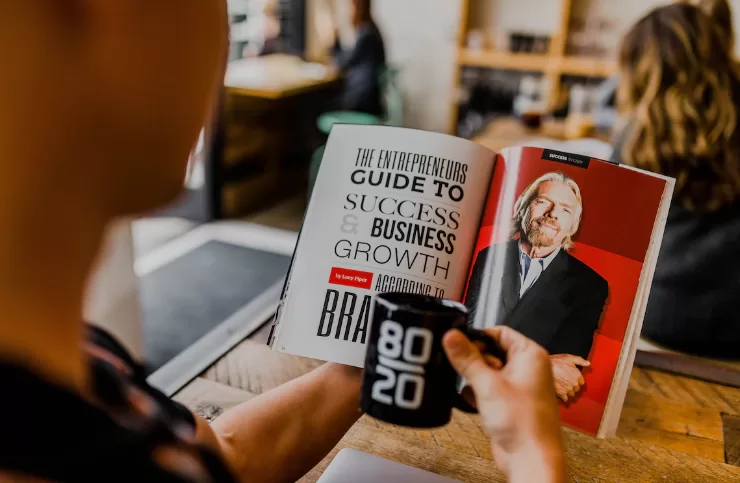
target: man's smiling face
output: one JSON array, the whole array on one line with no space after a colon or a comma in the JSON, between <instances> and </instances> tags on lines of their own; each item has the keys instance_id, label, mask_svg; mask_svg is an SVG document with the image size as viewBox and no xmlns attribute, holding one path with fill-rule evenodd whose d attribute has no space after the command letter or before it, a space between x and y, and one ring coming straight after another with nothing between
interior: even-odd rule
<instances>
[{"instance_id":1,"label":"man's smiling face","mask_svg":"<svg viewBox=\"0 0 740 483\"><path fill-rule=\"evenodd\" d=\"M532 246L537 247L561 246L566 237L573 234L573 229L580 216L580 205L573 190L565 183L553 181L547 181L540 185L537 196L532 200L528 210L528 214L523 227L525 235Z\"/></svg>"}]
</instances>

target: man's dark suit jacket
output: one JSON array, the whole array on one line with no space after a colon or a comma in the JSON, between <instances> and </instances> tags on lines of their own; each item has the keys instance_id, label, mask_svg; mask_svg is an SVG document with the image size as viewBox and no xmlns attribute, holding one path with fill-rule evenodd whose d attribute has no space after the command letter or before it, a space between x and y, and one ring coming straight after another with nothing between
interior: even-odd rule
<instances>
[{"instance_id":1,"label":"man's dark suit jacket","mask_svg":"<svg viewBox=\"0 0 740 483\"><path fill-rule=\"evenodd\" d=\"M504 325L514 328L541 345L552 354L564 353L588 357L608 293L608 282L592 269L562 249L540 276L533 286L519 299L520 286L518 241L511 241L486 248L479 253L472 272L465 303L470 311L470 323L478 327L491 327L495 325ZM492 280L484 284L484 273L490 277L499 258L504 263L502 284ZM486 313L486 307L493 307L497 297L500 302L494 317ZM480 293L482 286L487 286L489 294L481 300ZM502 249L503 255L495 256ZM476 321L476 315L482 319Z\"/></svg>"}]
</instances>

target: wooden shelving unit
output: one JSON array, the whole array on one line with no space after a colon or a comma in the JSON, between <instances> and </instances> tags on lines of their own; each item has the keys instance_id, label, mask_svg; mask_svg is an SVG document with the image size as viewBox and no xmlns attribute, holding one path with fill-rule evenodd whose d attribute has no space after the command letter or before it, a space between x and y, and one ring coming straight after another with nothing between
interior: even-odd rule
<instances>
[{"instance_id":1,"label":"wooden shelving unit","mask_svg":"<svg viewBox=\"0 0 740 483\"><path fill-rule=\"evenodd\" d=\"M566 55L566 41L569 34L572 0L561 0L561 16L557 31L551 37L549 53L545 54L516 53L488 50L476 51L466 47L469 13L472 2L489 0L462 0L455 79L455 91L459 88L462 67L469 66L536 72L541 72L549 78L551 88L550 99L560 98L561 80L562 75L571 75L591 77L608 77L616 72L616 64L613 60ZM454 135L457 125L458 95L453 95L453 102L449 131Z\"/></svg>"},{"instance_id":2,"label":"wooden shelving unit","mask_svg":"<svg viewBox=\"0 0 740 483\"><path fill-rule=\"evenodd\" d=\"M606 77L616 72L616 64L612 61L588 57L568 56L555 56L548 54L533 54L492 51L474 51L460 46L458 53L458 63L462 66L472 66L527 71L548 73L564 75L575 75L593 77Z\"/></svg>"},{"instance_id":3,"label":"wooden shelving unit","mask_svg":"<svg viewBox=\"0 0 740 483\"><path fill-rule=\"evenodd\" d=\"M617 70L616 62L612 60L586 57L570 56L565 56L561 58L560 70L562 74L571 75L575 75L591 77L607 77L613 75Z\"/></svg>"},{"instance_id":4,"label":"wooden shelving unit","mask_svg":"<svg viewBox=\"0 0 740 483\"><path fill-rule=\"evenodd\" d=\"M461 46L458 51L458 63L463 66L473 66L516 70L545 72L556 68L557 59L545 54L537 54L515 53L492 51L474 51Z\"/></svg>"}]
</instances>

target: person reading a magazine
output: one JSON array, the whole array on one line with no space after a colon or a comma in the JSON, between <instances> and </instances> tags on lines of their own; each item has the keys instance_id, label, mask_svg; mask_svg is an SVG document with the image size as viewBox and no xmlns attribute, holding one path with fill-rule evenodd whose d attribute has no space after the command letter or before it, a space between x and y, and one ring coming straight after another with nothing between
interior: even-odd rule
<instances>
[{"instance_id":1,"label":"person reading a magazine","mask_svg":"<svg viewBox=\"0 0 740 483\"><path fill-rule=\"evenodd\" d=\"M676 178L676 185L650 293L641 336L672 349L702 356L732 359L740 359L740 326L737 314L737 297L740 292L740 253L733 249L740 236L740 68L734 54L734 35L729 6L725 0L692 1L700 6L678 3L655 9L638 22L624 37L620 54L620 87L617 103L628 124L617 139L611 160Z\"/></svg>"},{"instance_id":2,"label":"person reading a magazine","mask_svg":"<svg viewBox=\"0 0 740 483\"><path fill-rule=\"evenodd\" d=\"M497 300L496 320L484 321L485 325L505 325L515 328L548 350L552 364L557 396L564 401L578 393L584 381L579 367L590 365L588 358L608 292L608 282L592 269L568 253L573 244L572 238L579 229L583 207L580 189L574 180L559 172L550 172L537 179L520 194L514 209L512 240L483 249L477 256L470 279L465 303L470 311L470 321L474 322L479 306L484 274L493 273L496 266L503 268L502 284L490 284L489 300Z\"/></svg>"},{"instance_id":3,"label":"person reading a magazine","mask_svg":"<svg viewBox=\"0 0 740 483\"><path fill-rule=\"evenodd\" d=\"M176 4L147 0L0 0L0 57L5 59L0 84L0 192L0 306L4 318L0 326L0 412L5 416L0 433L0 481L204 482L251 481L295 481L323 458L358 418L360 370L332 363L223 413L212 426L148 385L143 370L112 337L82 323L83 292L107 224L115 218L147 212L172 201L182 190L188 156L209 113L214 93L222 87L227 39L226 1L180 0ZM564 456L557 412L552 396L551 369L543 351L511 330L493 329L491 333L507 351L507 368L485 358L459 333L447 338L447 349L454 366L471 382L492 441L495 457L512 482L565 481ZM171 38L192 39L192 48L169 49Z\"/></svg>"}]
</instances>

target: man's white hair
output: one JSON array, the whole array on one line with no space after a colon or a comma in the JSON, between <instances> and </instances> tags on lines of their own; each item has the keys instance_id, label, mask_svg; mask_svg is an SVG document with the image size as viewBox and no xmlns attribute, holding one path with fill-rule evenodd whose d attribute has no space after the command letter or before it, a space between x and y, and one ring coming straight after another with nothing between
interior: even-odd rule
<instances>
[{"instance_id":1,"label":"man's white hair","mask_svg":"<svg viewBox=\"0 0 740 483\"><path fill-rule=\"evenodd\" d=\"M577 212L575 213L573 226L568 229L567 234L562 243L563 248L567 250L574 246L572 237L579 229L583 208L583 204L580 189L576 182L571 178L560 172L551 172L545 174L538 178L525 189L516 201L514 209L512 236L519 235L520 237L525 236L525 225L528 221L532 202L538 195L541 184L547 182L558 182L567 185L573 192L578 202Z\"/></svg>"}]
</instances>

